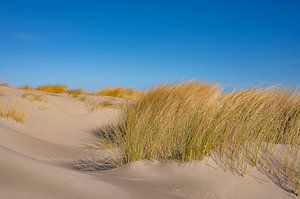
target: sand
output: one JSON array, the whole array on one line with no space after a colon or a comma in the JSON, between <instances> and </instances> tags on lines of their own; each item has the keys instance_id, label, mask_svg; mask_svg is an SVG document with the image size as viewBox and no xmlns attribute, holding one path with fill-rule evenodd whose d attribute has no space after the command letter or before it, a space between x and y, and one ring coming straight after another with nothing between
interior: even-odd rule
<instances>
[{"instance_id":1,"label":"sand","mask_svg":"<svg viewBox=\"0 0 300 199\"><path fill-rule=\"evenodd\" d=\"M75 162L87 156L98 155L88 152L85 146L89 144L92 131L105 125L117 122L119 110L111 108L106 108L90 113L87 109L85 103L64 94L45 94L45 102L30 101L21 97L24 91L9 87L0 86L0 92L6 94L0 97L0 103L11 103L18 104L27 114L27 121L23 124L18 124L11 120L0 118L0 198L122 198L202 198L248 198L254 199L259 198L263 199L268 198L276 199L293 198L297 197L285 191L255 169L251 168L248 173L243 177L221 169L209 158L199 162L183 163L164 163L145 161L140 161L114 169L101 171L87 171L79 170L74 167Z\"/></svg>"}]
</instances>

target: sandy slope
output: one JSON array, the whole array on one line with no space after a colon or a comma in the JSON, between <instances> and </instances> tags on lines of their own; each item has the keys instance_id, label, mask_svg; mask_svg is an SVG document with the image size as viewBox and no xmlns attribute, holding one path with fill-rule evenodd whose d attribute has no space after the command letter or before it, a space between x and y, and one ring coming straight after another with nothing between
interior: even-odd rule
<instances>
[{"instance_id":1,"label":"sandy slope","mask_svg":"<svg viewBox=\"0 0 300 199\"><path fill-rule=\"evenodd\" d=\"M17 103L28 115L28 121L24 124L18 124L0 117L0 198L252 198L294 198L253 168L244 178L222 170L210 160L186 164L171 163L165 164L154 162L139 162L116 169L104 171L79 171L72 168L72 162L86 155L84 145L88 142L87 138L92 130L108 123L115 122L118 115L118 110L106 109L91 113L87 111L84 103L64 95L46 94L47 107L44 111L38 109L46 104L39 102L32 102L21 98L23 91L1 86L0 91L7 96L0 96L0 103Z\"/></svg>"}]
</instances>

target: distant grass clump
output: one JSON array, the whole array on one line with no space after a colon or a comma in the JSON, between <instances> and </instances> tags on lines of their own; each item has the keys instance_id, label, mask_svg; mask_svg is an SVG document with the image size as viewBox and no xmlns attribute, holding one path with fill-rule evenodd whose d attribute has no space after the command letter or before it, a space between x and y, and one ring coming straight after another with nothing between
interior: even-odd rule
<instances>
[{"instance_id":1,"label":"distant grass clump","mask_svg":"<svg viewBox=\"0 0 300 199\"><path fill-rule=\"evenodd\" d=\"M76 98L81 96L87 94L85 90L80 88L81 89L72 89L67 91L68 94L72 97Z\"/></svg>"},{"instance_id":2,"label":"distant grass clump","mask_svg":"<svg viewBox=\"0 0 300 199\"><path fill-rule=\"evenodd\" d=\"M0 104L0 116L7 119L11 119L18 123L24 123L26 120L26 115L18 106L14 105Z\"/></svg>"},{"instance_id":3,"label":"distant grass clump","mask_svg":"<svg viewBox=\"0 0 300 199\"><path fill-rule=\"evenodd\" d=\"M275 146L281 145L285 152L279 157L283 160L283 169L279 171L287 177L286 183L297 193L300 182L300 172L295 165L299 156L300 146L300 97L299 93L278 88L270 88L266 89L256 88L222 94L217 86L194 82L179 84L157 86L146 93L134 104L128 105L124 111L120 123L114 127L113 139L108 140L112 146L119 148L122 152L122 162L127 163L140 160L156 160L165 161L174 160L186 162L196 160L201 160L207 156L211 156L228 168L232 169L243 175L246 171L247 165L263 165L266 152L270 154L271 158L275 158ZM269 173L275 168L270 167Z\"/></svg>"},{"instance_id":4,"label":"distant grass clump","mask_svg":"<svg viewBox=\"0 0 300 199\"><path fill-rule=\"evenodd\" d=\"M66 93L67 91L67 87L66 85L62 85L56 84L58 85L45 85L37 87L36 90L42 91L50 93Z\"/></svg>"},{"instance_id":5,"label":"distant grass clump","mask_svg":"<svg viewBox=\"0 0 300 199\"><path fill-rule=\"evenodd\" d=\"M91 102L87 104L88 111L91 113L91 112L95 112L102 109L107 108L114 108L115 106L111 101L107 100L99 102Z\"/></svg>"},{"instance_id":6,"label":"distant grass clump","mask_svg":"<svg viewBox=\"0 0 300 199\"><path fill-rule=\"evenodd\" d=\"M44 94L33 92L28 91L24 92L21 96L22 98L27 99L30 101L36 101L43 102L47 101L45 99L45 95L42 95Z\"/></svg>"},{"instance_id":7,"label":"distant grass clump","mask_svg":"<svg viewBox=\"0 0 300 199\"><path fill-rule=\"evenodd\" d=\"M25 86L20 86L16 88L26 91L33 90L33 88L32 87L28 85L23 85Z\"/></svg>"},{"instance_id":8,"label":"distant grass clump","mask_svg":"<svg viewBox=\"0 0 300 199\"><path fill-rule=\"evenodd\" d=\"M142 96L143 93L140 91L134 89L128 88L118 87L114 87L116 88L109 88L103 89L99 91L96 92L96 95L100 95L105 96L115 97L127 99L137 99Z\"/></svg>"},{"instance_id":9,"label":"distant grass clump","mask_svg":"<svg viewBox=\"0 0 300 199\"><path fill-rule=\"evenodd\" d=\"M38 91L32 90L28 91L25 91L21 96L22 98L27 100L31 102L39 102L43 104L37 108L41 111L45 110L49 105L46 99L46 95L43 93Z\"/></svg>"},{"instance_id":10,"label":"distant grass clump","mask_svg":"<svg viewBox=\"0 0 300 199\"><path fill-rule=\"evenodd\" d=\"M45 95L42 95L44 94L28 91L27 91L23 93L21 97L24 99L28 99L29 101L33 101L46 102Z\"/></svg>"}]
</instances>

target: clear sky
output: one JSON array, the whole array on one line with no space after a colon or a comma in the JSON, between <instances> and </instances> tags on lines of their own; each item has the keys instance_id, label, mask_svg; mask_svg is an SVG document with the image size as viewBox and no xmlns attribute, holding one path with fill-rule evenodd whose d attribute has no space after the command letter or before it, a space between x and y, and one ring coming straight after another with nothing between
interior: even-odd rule
<instances>
[{"instance_id":1,"label":"clear sky","mask_svg":"<svg viewBox=\"0 0 300 199\"><path fill-rule=\"evenodd\" d=\"M146 88L156 83L185 80L202 80L210 82L214 82L233 87L241 87L256 84L300 85L300 0L266 1L262 0L240 1L215 1L211 0L203 1L173 0L167 1L161 0L141 1L112 0L100 1L62 1L0 0L0 80L16 85L29 84L35 86L40 84L57 83L64 83L72 87L82 87L92 90L103 87L123 85L127 87Z\"/></svg>"}]
</instances>

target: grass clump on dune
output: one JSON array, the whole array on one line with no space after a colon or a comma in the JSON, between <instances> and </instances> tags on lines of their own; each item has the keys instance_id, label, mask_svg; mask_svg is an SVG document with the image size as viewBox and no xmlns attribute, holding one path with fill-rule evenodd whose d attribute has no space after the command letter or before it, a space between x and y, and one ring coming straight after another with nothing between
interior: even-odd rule
<instances>
[{"instance_id":1,"label":"grass clump on dune","mask_svg":"<svg viewBox=\"0 0 300 199\"><path fill-rule=\"evenodd\" d=\"M24 123L26 120L26 116L25 114L18 106L14 105L10 105L0 104L0 116L7 119L11 119L18 123Z\"/></svg>"},{"instance_id":2,"label":"grass clump on dune","mask_svg":"<svg viewBox=\"0 0 300 199\"><path fill-rule=\"evenodd\" d=\"M45 85L37 87L36 90L47 92L52 93L66 93L67 91L67 86L65 85L61 85L57 84L55 85Z\"/></svg>"},{"instance_id":3,"label":"grass clump on dune","mask_svg":"<svg viewBox=\"0 0 300 199\"><path fill-rule=\"evenodd\" d=\"M76 98L81 96L87 94L85 90L80 88L81 89L72 89L67 91L68 94L72 97Z\"/></svg>"},{"instance_id":4,"label":"grass clump on dune","mask_svg":"<svg viewBox=\"0 0 300 199\"><path fill-rule=\"evenodd\" d=\"M220 94L218 87L200 83L189 83L171 86L167 85L163 85L155 88L146 93L135 105L128 106L124 114L122 122L117 132L117 139L118 143L124 151L124 162L130 162L145 159L154 159L179 160L186 161L194 159L201 159L209 151L203 145L202 141L204 128L208 125L210 118L210 110L214 109L214 102Z\"/></svg>"},{"instance_id":5,"label":"grass clump on dune","mask_svg":"<svg viewBox=\"0 0 300 199\"><path fill-rule=\"evenodd\" d=\"M124 111L120 123L115 128L112 145L121 149L123 163L141 160L155 160L166 161L173 160L186 162L187 161L200 160L208 156L217 157L216 161L223 163L226 168L230 168L242 174L246 172L247 165L263 165L266 152L275 159L275 147L280 145L285 149L280 158L284 159L282 172L288 178L287 182L292 188L297 193L297 186L300 182L299 171L296 167L300 143L300 97L299 93L288 90L273 88L264 89L256 88L223 94L217 86L205 84L198 82L190 82L178 84L157 86L146 93L134 104L128 105Z\"/></svg>"},{"instance_id":6,"label":"grass clump on dune","mask_svg":"<svg viewBox=\"0 0 300 199\"><path fill-rule=\"evenodd\" d=\"M44 95L40 93L28 91L27 91L23 93L21 97L24 99L28 99L29 101L33 101L46 102L45 95Z\"/></svg>"},{"instance_id":7,"label":"grass clump on dune","mask_svg":"<svg viewBox=\"0 0 300 199\"><path fill-rule=\"evenodd\" d=\"M26 91L33 90L33 88L32 87L28 85L23 85L25 86L20 86L16 88Z\"/></svg>"},{"instance_id":8,"label":"grass clump on dune","mask_svg":"<svg viewBox=\"0 0 300 199\"><path fill-rule=\"evenodd\" d=\"M91 114L91 112L95 112L99 110L101 110L105 108L114 108L115 106L116 105L112 102L108 100L103 100L105 101L97 102L91 102L87 104L88 108L88 110Z\"/></svg>"},{"instance_id":9,"label":"grass clump on dune","mask_svg":"<svg viewBox=\"0 0 300 199\"><path fill-rule=\"evenodd\" d=\"M116 88L109 88L103 89L99 91L96 92L96 95L100 95L105 96L115 97L127 99L138 99L142 94L142 92L134 89L128 88L118 87L114 87Z\"/></svg>"}]
</instances>

